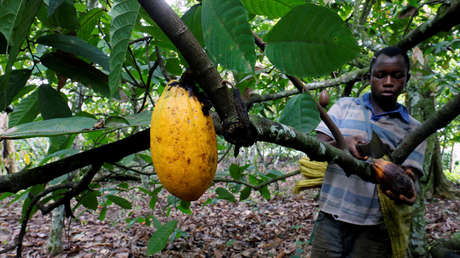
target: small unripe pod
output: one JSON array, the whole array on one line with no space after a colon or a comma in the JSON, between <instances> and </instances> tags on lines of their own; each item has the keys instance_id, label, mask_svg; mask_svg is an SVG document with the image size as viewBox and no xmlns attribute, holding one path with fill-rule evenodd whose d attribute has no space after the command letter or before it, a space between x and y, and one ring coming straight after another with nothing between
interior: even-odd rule
<instances>
[{"instance_id":1,"label":"small unripe pod","mask_svg":"<svg viewBox=\"0 0 460 258\"><path fill-rule=\"evenodd\" d=\"M330 99L328 94L326 90L324 89L320 92L319 99L319 103L323 108L327 107L329 103L329 99Z\"/></svg>"}]
</instances>

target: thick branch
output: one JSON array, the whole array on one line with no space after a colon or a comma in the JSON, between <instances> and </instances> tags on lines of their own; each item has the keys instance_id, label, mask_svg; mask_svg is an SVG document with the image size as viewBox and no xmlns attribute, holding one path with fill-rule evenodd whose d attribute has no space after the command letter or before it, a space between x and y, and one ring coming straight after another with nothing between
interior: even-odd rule
<instances>
[{"instance_id":1,"label":"thick branch","mask_svg":"<svg viewBox=\"0 0 460 258\"><path fill-rule=\"evenodd\" d=\"M405 38L398 42L397 46L403 49L408 50L420 43L436 34L441 31L448 31L456 25L460 24L460 0L452 0L450 4L446 10L442 5L438 10L438 12L435 18L429 21L424 23L414 30L409 33Z\"/></svg>"},{"instance_id":2,"label":"thick branch","mask_svg":"<svg viewBox=\"0 0 460 258\"><path fill-rule=\"evenodd\" d=\"M395 163L400 164L406 159L413 150L429 136L434 133L439 129L444 127L457 117L460 113L460 94L458 94L453 98L445 105L439 110L433 114L426 120L407 137L405 139L392 153L392 159Z\"/></svg>"},{"instance_id":3,"label":"thick branch","mask_svg":"<svg viewBox=\"0 0 460 258\"><path fill-rule=\"evenodd\" d=\"M137 133L119 141L112 143L64 158L55 162L31 169L25 169L17 173L3 176L0 176L0 192L15 192L33 185L46 183L53 179L77 169L85 167L92 164L107 162L115 162L129 155L149 148L149 129Z\"/></svg>"},{"instance_id":4,"label":"thick branch","mask_svg":"<svg viewBox=\"0 0 460 258\"><path fill-rule=\"evenodd\" d=\"M281 146L292 148L303 152L309 156L312 160L321 161L327 161L331 163L336 163L342 167L348 174L356 174L368 181L373 181L373 177L368 163L360 160L356 159L350 154L332 146L320 141L315 137L299 132L288 126L258 116L254 116L250 118L258 133L257 141L263 141L277 144Z\"/></svg>"}]
</instances>

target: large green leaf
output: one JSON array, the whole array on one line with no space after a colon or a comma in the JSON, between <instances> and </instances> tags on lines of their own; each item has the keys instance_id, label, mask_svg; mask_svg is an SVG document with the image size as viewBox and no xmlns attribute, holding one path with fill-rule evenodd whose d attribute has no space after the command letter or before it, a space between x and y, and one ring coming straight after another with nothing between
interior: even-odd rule
<instances>
[{"instance_id":1,"label":"large green leaf","mask_svg":"<svg viewBox=\"0 0 460 258\"><path fill-rule=\"evenodd\" d=\"M136 21L140 6L137 0L120 0L115 2L111 12L112 20L110 30L110 40L112 47L110 57L110 66L109 85L111 96L118 96L118 89L121 78L122 66L124 62L131 34Z\"/></svg>"},{"instance_id":2,"label":"large green leaf","mask_svg":"<svg viewBox=\"0 0 460 258\"><path fill-rule=\"evenodd\" d=\"M105 13L103 9L101 8L94 8L89 11L81 16L79 19L80 28L77 32L77 36L82 39L87 40L90 38L91 32L95 29L97 24L99 20L104 14Z\"/></svg>"},{"instance_id":3,"label":"large green leaf","mask_svg":"<svg viewBox=\"0 0 460 258\"><path fill-rule=\"evenodd\" d=\"M249 12L254 14L266 16L269 18L276 18L284 16L287 13L294 7L300 5L305 4L305 0L240 0Z\"/></svg>"},{"instance_id":4,"label":"large green leaf","mask_svg":"<svg viewBox=\"0 0 460 258\"><path fill-rule=\"evenodd\" d=\"M202 15L203 35L207 50L212 58L226 68L240 72L251 72L254 70L255 58L255 48L254 39L247 18L247 12L239 0L228 0L224 1L218 0L204 0L202 8Z\"/></svg>"},{"instance_id":5,"label":"large green leaf","mask_svg":"<svg viewBox=\"0 0 460 258\"><path fill-rule=\"evenodd\" d=\"M37 121L31 122L18 125L7 130L4 134L0 134L0 138L10 138L15 139L22 138L41 137L45 137L78 133L91 131L97 120L87 117L78 117L73 117L63 118L59 118Z\"/></svg>"},{"instance_id":6,"label":"large green leaf","mask_svg":"<svg viewBox=\"0 0 460 258\"><path fill-rule=\"evenodd\" d=\"M310 94L304 93L293 97L289 100L282 112L280 118L280 122L284 124L288 125L304 133L309 133L315 128L316 128L320 121L319 113L315 103Z\"/></svg>"},{"instance_id":7,"label":"large green leaf","mask_svg":"<svg viewBox=\"0 0 460 258\"><path fill-rule=\"evenodd\" d=\"M54 53L48 53L41 57L42 64L58 73L80 82L86 86L92 88L96 92L105 96L110 96L109 88L107 83L108 79L107 75L102 72L89 64L78 58L72 55L60 52Z\"/></svg>"},{"instance_id":8,"label":"large green leaf","mask_svg":"<svg viewBox=\"0 0 460 258\"><path fill-rule=\"evenodd\" d=\"M274 26L265 38L267 45L265 52L270 61L281 71L288 74L301 77L323 75L336 69L353 58L359 53L359 49L355 40L346 25L337 14L327 8L308 4L295 7Z\"/></svg>"},{"instance_id":9,"label":"large green leaf","mask_svg":"<svg viewBox=\"0 0 460 258\"><path fill-rule=\"evenodd\" d=\"M38 91L36 91L31 94L25 98L21 100L19 104L15 106L13 111L10 115L9 120L9 128L25 123L33 121L39 113L38 96Z\"/></svg>"},{"instance_id":10,"label":"large green leaf","mask_svg":"<svg viewBox=\"0 0 460 258\"><path fill-rule=\"evenodd\" d=\"M220 199L224 199L227 200L231 202L235 202L235 200L236 200L234 195L226 189L222 187L219 187L215 190L218 195L219 200Z\"/></svg>"},{"instance_id":11,"label":"large green leaf","mask_svg":"<svg viewBox=\"0 0 460 258\"><path fill-rule=\"evenodd\" d=\"M114 195L106 195L106 198L119 206L124 209L131 209L132 207L132 206L131 202L121 197Z\"/></svg>"},{"instance_id":12,"label":"large green leaf","mask_svg":"<svg viewBox=\"0 0 460 258\"><path fill-rule=\"evenodd\" d=\"M174 220L166 223L158 227L157 228L157 229L149 240L147 248L147 255L149 256L154 254L162 250L166 245L168 241L169 236L173 233L176 228L178 221Z\"/></svg>"},{"instance_id":13,"label":"large green leaf","mask_svg":"<svg viewBox=\"0 0 460 258\"><path fill-rule=\"evenodd\" d=\"M21 49L22 44L28 36L29 29L42 3L42 0L30 0L28 1L24 0L15 2L10 0L4 0L0 2L0 24L2 24L2 32L8 43L9 52L7 65L4 69L4 75L0 81L0 89L6 89L9 80L12 68ZM10 35L5 35L4 33L8 33Z\"/></svg>"},{"instance_id":14,"label":"large green leaf","mask_svg":"<svg viewBox=\"0 0 460 258\"><path fill-rule=\"evenodd\" d=\"M192 33L201 45L202 46L204 46L203 32L202 28L201 15L201 4L198 4L193 6L185 13L184 14L181 19L187 26Z\"/></svg>"},{"instance_id":15,"label":"large green leaf","mask_svg":"<svg viewBox=\"0 0 460 258\"><path fill-rule=\"evenodd\" d=\"M102 66L106 71L109 71L109 60L108 56L104 54L101 50L96 47L77 37L69 35L58 34L49 35L43 36L37 39L37 42L44 45L51 46L56 49L82 57L87 59Z\"/></svg>"},{"instance_id":16,"label":"large green leaf","mask_svg":"<svg viewBox=\"0 0 460 258\"><path fill-rule=\"evenodd\" d=\"M72 112L68 106L66 99L58 92L53 88L48 85L42 85L38 90L38 97L39 107L41 115L45 120L57 118L61 118L68 117L72 116ZM69 136L54 136L50 138L50 142L48 150L48 154L70 147L75 137Z\"/></svg>"},{"instance_id":17,"label":"large green leaf","mask_svg":"<svg viewBox=\"0 0 460 258\"><path fill-rule=\"evenodd\" d=\"M94 127L97 121L96 119L85 116L77 116L44 120L31 122L22 124L12 127L4 133L0 134L0 138L9 138L13 139L20 138L43 137L57 136L61 135L83 133L93 132L96 130L111 130L139 126L149 126L150 122L151 112L144 112L136 114L130 115L123 118L128 122L123 124L119 123L117 125L111 124L110 126L99 128Z\"/></svg>"},{"instance_id":18,"label":"large green leaf","mask_svg":"<svg viewBox=\"0 0 460 258\"><path fill-rule=\"evenodd\" d=\"M63 4L65 0L49 0L48 3L48 16L52 16L59 7Z\"/></svg>"},{"instance_id":19,"label":"large green leaf","mask_svg":"<svg viewBox=\"0 0 460 258\"><path fill-rule=\"evenodd\" d=\"M79 28L79 23L77 17L77 13L72 0L53 0L49 2L48 11L48 19L53 25L73 31Z\"/></svg>"},{"instance_id":20,"label":"large green leaf","mask_svg":"<svg viewBox=\"0 0 460 258\"><path fill-rule=\"evenodd\" d=\"M98 206L98 202L97 197L99 194L99 192L97 191L87 191L80 196L80 201L83 206L89 209L93 210L97 210Z\"/></svg>"},{"instance_id":21,"label":"large green leaf","mask_svg":"<svg viewBox=\"0 0 460 258\"><path fill-rule=\"evenodd\" d=\"M4 36L7 42L11 42L14 26L19 18L20 14L19 12L21 7L26 1L24 0L20 1L16 0L4 0L0 2L0 31Z\"/></svg>"},{"instance_id":22,"label":"large green leaf","mask_svg":"<svg viewBox=\"0 0 460 258\"><path fill-rule=\"evenodd\" d=\"M11 102L15 97L24 87L31 74L32 70L25 69L23 70L15 70L10 73L8 82L4 85L0 85L0 111L3 111ZM0 77L0 81L3 81L5 79L6 75Z\"/></svg>"},{"instance_id":23,"label":"large green leaf","mask_svg":"<svg viewBox=\"0 0 460 258\"><path fill-rule=\"evenodd\" d=\"M55 136L49 137L49 146L47 152L47 154L52 154L61 150L70 148L72 146L73 142L75 139L75 135L62 135L60 136Z\"/></svg>"},{"instance_id":24,"label":"large green leaf","mask_svg":"<svg viewBox=\"0 0 460 258\"><path fill-rule=\"evenodd\" d=\"M67 102L60 93L50 86L45 84L41 86L38 90L39 108L43 119L61 118L65 117L69 117L73 114L68 106Z\"/></svg>"}]
</instances>

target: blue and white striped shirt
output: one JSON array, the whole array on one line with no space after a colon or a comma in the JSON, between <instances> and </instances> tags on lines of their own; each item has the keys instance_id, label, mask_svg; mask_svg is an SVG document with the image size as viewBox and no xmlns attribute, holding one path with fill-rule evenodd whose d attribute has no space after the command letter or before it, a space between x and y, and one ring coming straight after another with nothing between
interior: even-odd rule
<instances>
[{"instance_id":1,"label":"blue and white striped shirt","mask_svg":"<svg viewBox=\"0 0 460 258\"><path fill-rule=\"evenodd\" d=\"M320 209L324 212L331 214L338 220L359 225L375 225L383 222L383 218L380 210L377 188L375 184L363 180L356 175L346 176L344 171L337 164L330 164L326 172L321 191L320 200ZM376 116L370 102L370 93L366 93L362 98L354 98L348 97L339 99L330 109L328 113L331 118L340 130L344 136L361 135L366 139L370 140L372 130L375 131L379 138L393 150L404 138L420 124L418 121L409 115L405 107L399 104L396 110L377 115ZM416 168L423 172L424 152L427 144L424 142L413 151L402 165ZM334 138L332 134L325 124L322 121L315 130ZM361 105L364 105L364 111Z\"/></svg>"}]
</instances>

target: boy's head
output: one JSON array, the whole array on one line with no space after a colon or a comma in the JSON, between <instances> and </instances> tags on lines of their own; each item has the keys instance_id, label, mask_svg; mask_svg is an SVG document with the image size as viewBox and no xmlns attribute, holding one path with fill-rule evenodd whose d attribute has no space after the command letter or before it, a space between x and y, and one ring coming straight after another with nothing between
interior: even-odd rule
<instances>
[{"instance_id":1,"label":"boy's head","mask_svg":"<svg viewBox=\"0 0 460 258\"><path fill-rule=\"evenodd\" d=\"M392 57L399 55L403 57L406 67L407 74L409 74L410 68L410 61L406 51L403 50L397 47L391 46L382 49L375 53L373 58L372 59L370 65L370 72L372 77L372 70L375 63L378 57L383 54L387 56Z\"/></svg>"},{"instance_id":2,"label":"boy's head","mask_svg":"<svg viewBox=\"0 0 460 258\"><path fill-rule=\"evenodd\" d=\"M377 52L371 62L370 80L372 95L377 104L385 110L390 110L396 106L398 96L401 94L406 84L410 77L409 71L410 67L409 59L405 51L395 47L387 47Z\"/></svg>"}]
</instances>

